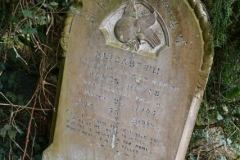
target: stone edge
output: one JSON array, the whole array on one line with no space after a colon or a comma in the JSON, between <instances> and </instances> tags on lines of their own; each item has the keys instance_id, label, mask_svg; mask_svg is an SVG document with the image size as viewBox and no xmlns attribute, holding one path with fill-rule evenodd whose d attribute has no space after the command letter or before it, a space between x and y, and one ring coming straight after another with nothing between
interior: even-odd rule
<instances>
[{"instance_id":1,"label":"stone edge","mask_svg":"<svg viewBox=\"0 0 240 160\"><path fill-rule=\"evenodd\" d=\"M70 11L67 14L67 18L66 18L63 30L61 34L61 36L60 43L63 50L63 54L62 57L66 57L67 51L67 47L69 39L69 37L71 30L72 24L75 14ZM82 5L83 2L81 2L73 4L73 7L77 9L80 9L78 8L82 7L83 3Z\"/></svg>"},{"instance_id":2,"label":"stone edge","mask_svg":"<svg viewBox=\"0 0 240 160\"><path fill-rule=\"evenodd\" d=\"M190 107L186 121L182 135L178 149L175 160L184 160L186 155L191 136L193 131L197 116L202 100L210 72L212 66L214 54L213 43L213 39L211 33L211 28L208 15L202 4L200 0L185 0L190 6L193 10L197 19L198 19L200 27L202 31L202 36L204 43L204 53L200 70L199 71L199 75L197 87L196 86L195 91Z\"/></svg>"}]
</instances>

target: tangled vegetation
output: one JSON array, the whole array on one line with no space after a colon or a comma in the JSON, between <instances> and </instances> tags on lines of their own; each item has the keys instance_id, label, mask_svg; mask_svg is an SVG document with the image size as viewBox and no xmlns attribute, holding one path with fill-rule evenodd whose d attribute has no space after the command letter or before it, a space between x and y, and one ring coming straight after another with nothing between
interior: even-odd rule
<instances>
[{"instance_id":1,"label":"tangled vegetation","mask_svg":"<svg viewBox=\"0 0 240 160\"><path fill-rule=\"evenodd\" d=\"M66 13L69 11L75 13L79 12L72 5L73 1L61 0L1 0L0 11L0 145L0 160L23 160L27 159L40 160L43 151L49 143L49 135L51 124L52 115L55 110L54 105L59 68L61 61L61 48L59 43ZM231 159L236 160L240 158L240 68L240 4L240 0L202 0L209 14L212 30L215 52L214 64L211 73L202 105L199 114L186 158L191 160L204 159Z\"/></svg>"},{"instance_id":2,"label":"tangled vegetation","mask_svg":"<svg viewBox=\"0 0 240 160\"><path fill-rule=\"evenodd\" d=\"M188 158L192 160L199 159L206 159L235 160L240 159L240 26L239 18L240 14L240 0L203 0L210 17L212 29L214 48L215 51L214 62L206 89L206 90L192 137L191 143L189 147L189 153Z\"/></svg>"},{"instance_id":3,"label":"tangled vegetation","mask_svg":"<svg viewBox=\"0 0 240 160\"><path fill-rule=\"evenodd\" d=\"M38 0L34 1L22 0L2 0L0 7L0 24L1 28L0 33L0 138L0 160L10 159L41 159L42 152L48 145L48 138L52 114L55 109L54 102L56 91L56 86L59 62L61 55L61 50L59 50L59 40L61 35L62 27L64 23L65 15L68 10L74 10L70 2L60 1L46 1Z\"/></svg>"}]
</instances>

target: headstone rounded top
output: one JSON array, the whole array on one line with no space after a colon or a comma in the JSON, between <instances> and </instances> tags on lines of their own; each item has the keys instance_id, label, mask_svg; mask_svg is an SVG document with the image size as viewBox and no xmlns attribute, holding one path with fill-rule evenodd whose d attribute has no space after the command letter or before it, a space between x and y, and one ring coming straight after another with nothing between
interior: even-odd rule
<instances>
[{"instance_id":1,"label":"headstone rounded top","mask_svg":"<svg viewBox=\"0 0 240 160\"><path fill-rule=\"evenodd\" d=\"M124 1L120 0L83 0L83 4L79 9L81 14L68 14L61 42L64 50L65 61L54 140L50 147L44 152L43 159L60 160L60 159L83 160L114 160L134 159L150 160L154 159L169 160L180 160L184 158L200 104L212 63L212 50L210 30L206 13L198 0L145 0Z\"/></svg>"}]
</instances>

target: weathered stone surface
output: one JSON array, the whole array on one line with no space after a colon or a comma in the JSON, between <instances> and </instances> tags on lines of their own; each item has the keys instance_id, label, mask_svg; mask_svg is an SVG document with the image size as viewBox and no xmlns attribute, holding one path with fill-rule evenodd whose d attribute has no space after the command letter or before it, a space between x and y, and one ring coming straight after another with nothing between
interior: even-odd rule
<instances>
[{"instance_id":1,"label":"weathered stone surface","mask_svg":"<svg viewBox=\"0 0 240 160\"><path fill-rule=\"evenodd\" d=\"M112 0L85 0L80 10L80 15L69 15L67 20L62 43L66 53L66 58L60 96L54 140L50 147L44 152L43 159L48 160L80 160L124 160L128 159L143 160L164 160L183 159L194 124L198 109L209 72L212 60L211 51L204 42L203 36L208 30L203 32L201 26L207 28L207 22L200 24L198 20L205 16L198 1L190 1L193 9L186 0L138 0L134 1ZM195 12L203 14L197 18ZM208 48L207 54L203 48Z\"/></svg>"}]
</instances>

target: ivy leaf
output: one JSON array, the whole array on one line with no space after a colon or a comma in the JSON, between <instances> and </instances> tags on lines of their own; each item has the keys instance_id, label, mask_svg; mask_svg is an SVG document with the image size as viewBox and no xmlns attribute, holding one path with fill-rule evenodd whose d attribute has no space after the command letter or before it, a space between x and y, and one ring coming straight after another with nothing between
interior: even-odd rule
<instances>
[{"instance_id":1,"label":"ivy leaf","mask_svg":"<svg viewBox=\"0 0 240 160\"><path fill-rule=\"evenodd\" d=\"M4 129L7 131L13 128L12 127L10 124L6 124L5 126L4 124Z\"/></svg>"},{"instance_id":2,"label":"ivy leaf","mask_svg":"<svg viewBox=\"0 0 240 160\"><path fill-rule=\"evenodd\" d=\"M227 160L225 156L221 154L220 157L221 159L219 160Z\"/></svg>"},{"instance_id":3,"label":"ivy leaf","mask_svg":"<svg viewBox=\"0 0 240 160\"><path fill-rule=\"evenodd\" d=\"M221 114L218 113L217 118L218 121L220 121L224 119Z\"/></svg>"},{"instance_id":4,"label":"ivy leaf","mask_svg":"<svg viewBox=\"0 0 240 160\"><path fill-rule=\"evenodd\" d=\"M13 84L14 84L14 79L9 79L8 82L10 85Z\"/></svg>"},{"instance_id":5,"label":"ivy leaf","mask_svg":"<svg viewBox=\"0 0 240 160\"><path fill-rule=\"evenodd\" d=\"M227 144L232 144L232 141L229 137L227 140Z\"/></svg>"},{"instance_id":6,"label":"ivy leaf","mask_svg":"<svg viewBox=\"0 0 240 160\"><path fill-rule=\"evenodd\" d=\"M14 139L16 137L17 131L16 130L12 130L12 129L8 131L8 134L11 139Z\"/></svg>"},{"instance_id":7,"label":"ivy leaf","mask_svg":"<svg viewBox=\"0 0 240 160\"><path fill-rule=\"evenodd\" d=\"M6 136L7 131L3 128L1 128L0 130L0 134L4 139Z\"/></svg>"},{"instance_id":8,"label":"ivy leaf","mask_svg":"<svg viewBox=\"0 0 240 160\"><path fill-rule=\"evenodd\" d=\"M43 6L48 9L53 10L53 9L50 4L43 3Z\"/></svg>"},{"instance_id":9,"label":"ivy leaf","mask_svg":"<svg viewBox=\"0 0 240 160\"><path fill-rule=\"evenodd\" d=\"M28 30L29 29L25 28L23 30L22 28L22 32L24 35L28 34Z\"/></svg>"},{"instance_id":10,"label":"ivy leaf","mask_svg":"<svg viewBox=\"0 0 240 160\"><path fill-rule=\"evenodd\" d=\"M12 95L11 98L13 102L16 102L17 98L16 95Z\"/></svg>"},{"instance_id":11,"label":"ivy leaf","mask_svg":"<svg viewBox=\"0 0 240 160\"><path fill-rule=\"evenodd\" d=\"M18 95L18 99L19 101L23 101L24 97L23 95Z\"/></svg>"},{"instance_id":12,"label":"ivy leaf","mask_svg":"<svg viewBox=\"0 0 240 160\"><path fill-rule=\"evenodd\" d=\"M48 6L48 4L44 3L42 4L46 9Z\"/></svg>"},{"instance_id":13,"label":"ivy leaf","mask_svg":"<svg viewBox=\"0 0 240 160\"><path fill-rule=\"evenodd\" d=\"M10 97L12 101L15 102L16 102L17 98L15 94L11 92L7 92L6 95L9 99ZM9 80L8 82L10 83Z\"/></svg>"},{"instance_id":14,"label":"ivy leaf","mask_svg":"<svg viewBox=\"0 0 240 160\"><path fill-rule=\"evenodd\" d=\"M72 7L71 5L70 10L73 14L80 14L80 11L76 8L73 6Z\"/></svg>"},{"instance_id":15,"label":"ivy leaf","mask_svg":"<svg viewBox=\"0 0 240 160\"><path fill-rule=\"evenodd\" d=\"M29 18L33 18L33 16L32 11L28 10L22 10L22 12L24 16L24 17Z\"/></svg>"},{"instance_id":16,"label":"ivy leaf","mask_svg":"<svg viewBox=\"0 0 240 160\"><path fill-rule=\"evenodd\" d=\"M226 98L231 100L235 97L240 94L240 88L239 87L235 87L233 88L227 93Z\"/></svg>"},{"instance_id":17,"label":"ivy leaf","mask_svg":"<svg viewBox=\"0 0 240 160\"><path fill-rule=\"evenodd\" d=\"M0 79L0 91L3 87L3 85ZM1 117L1 112L0 115Z\"/></svg>"},{"instance_id":18,"label":"ivy leaf","mask_svg":"<svg viewBox=\"0 0 240 160\"><path fill-rule=\"evenodd\" d=\"M39 144L35 143L34 145L34 149L37 151L40 151L41 150L41 146Z\"/></svg>"},{"instance_id":19,"label":"ivy leaf","mask_svg":"<svg viewBox=\"0 0 240 160\"><path fill-rule=\"evenodd\" d=\"M29 34L33 34L37 33L37 32L36 28L28 28L28 32Z\"/></svg>"},{"instance_id":20,"label":"ivy leaf","mask_svg":"<svg viewBox=\"0 0 240 160\"><path fill-rule=\"evenodd\" d=\"M4 62L0 62L0 70L5 70L6 68Z\"/></svg>"},{"instance_id":21,"label":"ivy leaf","mask_svg":"<svg viewBox=\"0 0 240 160\"><path fill-rule=\"evenodd\" d=\"M17 73L15 72L14 72L10 74L10 78L13 79L15 79L17 77Z\"/></svg>"},{"instance_id":22,"label":"ivy leaf","mask_svg":"<svg viewBox=\"0 0 240 160\"><path fill-rule=\"evenodd\" d=\"M193 154L191 152L190 156L190 160L195 160L195 158Z\"/></svg>"},{"instance_id":23,"label":"ivy leaf","mask_svg":"<svg viewBox=\"0 0 240 160\"><path fill-rule=\"evenodd\" d=\"M45 16L39 16L41 17L37 17L36 20L39 25L43 25L46 24L47 20L46 22L47 17Z\"/></svg>"},{"instance_id":24,"label":"ivy leaf","mask_svg":"<svg viewBox=\"0 0 240 160\"><path fill-rule=\"evenodd\" d=\"M50 2L50 5L53 6L58 6L58 3L56 2Z\"/></svg>"},{"instance_id":25,"label":"ivy leaf","mask_svg":"<svg viewBox=\"0 0 240 160\"><path fill-rule=\"evenodd\" d=\"M25 24L24 29L23 27L22 32L24 35L29 34L36 34L37 33L37 29L36 28L32 28L29 24Z\"/></svg>"}]
</instances>

